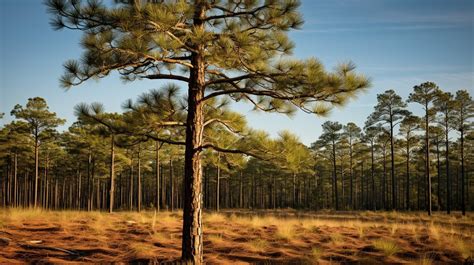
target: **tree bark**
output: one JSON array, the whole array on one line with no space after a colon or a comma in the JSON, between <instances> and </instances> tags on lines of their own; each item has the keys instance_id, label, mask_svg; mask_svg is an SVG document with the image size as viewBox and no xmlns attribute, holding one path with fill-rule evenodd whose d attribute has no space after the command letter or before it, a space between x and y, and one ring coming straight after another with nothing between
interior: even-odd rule
<instances>
[{"instance_id":1,"label":"tree bark","mask_svg":"<svg viewBox=\"0 0 474 265\"><path fill-rule=\"evenodd\" d=\"M375 152L374 148L374 144L375 143L371 142L371 171L372 197L372 210L376 210L376 205L375 186L375 173L374 156L374 152Z\"/></svg>"},{"instance_id":2,"label":"tree bark","mask_svg":"<svg viewBox=\"0 0 474 265\"><path fill-rule=\"evenodd\" d=\"M349 165L350 183L350 201L351 209L354 209L355 206L354 203L353 195L354 197L353 190L353 154L352 143L352 139L350 139L349 148L349 156L350 154Z\"/></svg>"},{"instance_id":3,"label":"tree bark","mask_svg":"<svg viewBox=\"0 0 474 265\"><path fill-rule=\"evenodd\" d=\"M142 195L142 191L141 174L141 146L139 143L138 148L137 160L138 164L138 173L137 171L138 177L138 181L137 186L138 190L137 195L137 211L140 212L141 212Z\"/></svg>"},{"instance_id":4,"label":"tree bark","mask_svg":"<svg viewBox=\"0 0 474 265\"><path fill-rule=\"evenodd\" d=\"M445 152L446 172L446 176L447 199L446 201L447 205L446 211L447 209L447 214L450 214L451 210L451 184L449 168L449 138L447 118L446 117L445 126Z\"/></svg>"},{"instance_id":5,"label":"tree bark","mask_svg":"<svg viewBox=\"0 0 474 265\"><path fill-rule=\"evenodd\" d=\"M442 206L441 195L441 167L440 163L439 144L439 139L436 139L436 148L437 166L437 173L438 185L437 189L438 201L438 206L441 210Z\"/></svg>"},{"instance_id":6,"label":"tree bark","mask_svg":"<svg viewBox=\"0 0 474 265\"><path fill-rule=\"evenodd\" d=\"M17 175L18 171L17 168L18 156L16 152L15 151L14 158L14 195L13 202L15 207L19 206L18 205L18 180Z\"/></svg>"},{"instance_id":7,"label":"tree bark","mask_svg":"<svg viewBox=\"0 0 474 265\"><path fill-rule=\"evenodd\" d=\"M216 211L219 212L220 194L220 159L220 152L218 152L217 170L216 179Z\"/></svg>"},{"instance_id":8,"label":"tree bark","mask_svg":"<svg viewBox=\"0 0 474 265\"><path fill-rule=\"evenodd\" d=\"M409 139L410 141L410 137L409 133L407 133L407 137L406 155L407 153L406 162L406 210L410 210L410 167L409 169L410 161L410 144Z\"/></svg>"},{"instance_id":9,"label":"tree bark","mask_svg":"<svg viewBox=\"0 0 474 265\"><path fill-rule=\"evenodd\" d=\"M394 125L393 124L392 118L391 116L390 123L390 141L391 161L391 172L392 192L392 201L391 208L393 209L397 209L396 190L395 174L394 173L395 169L394 158L394 144L393 129Z\"/></svg>"},{"instance_id":10,"label":"tree bark","mask_svg":"<svg viewBox=\"0 0 474 265\"><path fill-rule=\"evenodd\" d=\"M202 99L204 95L205 83L205 64L203 56L204 52L204 48L202 44L193 46L194 50L191 55L191 62L193 66L190 70L190 74L188 90L188 108L186 128L184 175L184 196L182 240L182 261L198 264L203 264L202 214L202 178L201 151L203 132L203 124L204 120ZM203 19L205 15L204 4L200 3L196 8L194 16L194 27L203 29L204 25Z\"/></svg>"},{"instance_id":11,"label":"tree bark","mask_svg":"<svg viewBox=\"0 0 474 265\"><path fill-rule=\"evenodd\" d=\"M159 152L160 148L159 143L157 140L155 143L156 150L155 148L155 161L156 187L156 210L159 211L160 211L160 157Z\"/></svg>"},{"instance_id":12,"label":"tree bark","mask_svg":"<svg viewBox=\"0 0 474 265\"><path fill-rule=\"evenodd\" d=\"M35 171L34 190L34 208L37 208L38 196L38 187L39 169L39 141L38 136L39 135L35 134L35 143L34 147L35 157Z\"/></svg>"},{"instance_id":13,"label":"tree bark","mask_svg":"<svg viewBox=\"0 0 474 265\"><path fill-rule=\"evenodd\" d=\"M336 145L334 141L332 143L333 167L333 187L334 191L335 209L338 210L339 210L338 197L337 180L337 176L336 157Z\"/></svg>"},{"instance_id":14,"label":"tree bark","mask_svg":"<svg viewBox=\"0 0 474 265\"><path fill-rule=\"evenodd\" d=\"M425 105L425 112L426 110L425 117L425 130L426 128L425 135L425 164L426 168L425 171L427 183L426 191L427 193L427 209L428 215L431 215L432 211L431 192L431 185L430 168L429 147L429 123L428 102L426 102Z\"/></svg>"},{"instance_id":15,"label":"tree bark","mask_svg":"<svg viewBox=\"0 0 474 265\"><path fill-rule=\"evenodd\" d=\"M461 205L462 215L466 215L465 195L465 177L464 158L464 135L463 124L461 124L461 128L460 133L461 131L460 140L461 144L460 148L461 148L460 152L461 158Z\"/></svg>"},{"instance_id":16,"label":"tree bark","mask_svg":"<svg viewBox=\"0 0 474 265\"><path fill-rule=\"evenodd\" d=\"M110 177L109 204L109 213L111 213L113 212L114 200L114 184L115 186L114 179L114 169L115 145L114 140L115 136L113 133L111 136L111 151L110 156Z\"/></svg>"}]
</instances>

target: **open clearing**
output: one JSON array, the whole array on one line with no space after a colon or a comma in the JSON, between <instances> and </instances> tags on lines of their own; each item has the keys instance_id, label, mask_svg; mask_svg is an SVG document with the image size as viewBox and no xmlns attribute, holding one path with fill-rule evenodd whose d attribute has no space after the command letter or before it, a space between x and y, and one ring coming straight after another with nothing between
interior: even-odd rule
<instances>
[{"instance_id":1,"label":"open clearing","mask_svg":"<svg viewBox=\"0 0 474 265\"><path fill-rule=\"evenodd\" d=\"M446 263L458 264L472 262L474 247L473 243L474 219L473 214L463 217L457 214L449 216L439 213L430 218L423 213L371 212L300 212L283 210L274 212L267 211L261 212L237 211L217 213L208 212L204 213L204 259L207 264L243 264L247 263L288 264L387 263L427 264ZM141 212L120 212L111 214L96 212L50 211L9 209L0 209L0 263L45 262L61 263L68 262L172 262L179 259L181 243L181 214L177 212Z\"/></svg>"}]
</instances>

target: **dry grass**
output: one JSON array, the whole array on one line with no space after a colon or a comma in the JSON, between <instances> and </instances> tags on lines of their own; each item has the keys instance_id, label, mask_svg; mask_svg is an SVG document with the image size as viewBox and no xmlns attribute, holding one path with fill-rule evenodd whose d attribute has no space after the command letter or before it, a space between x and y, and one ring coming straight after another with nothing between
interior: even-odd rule
<instances>
[{"instance_id":1,"label":"dry grass","mask_svg":"<svg viewBox=\"0 0 474 265\"><path fill-rule=\"evenodd\" d=\"M357 261L373 263L406 263L415 264L462 263L473 256L474 228L474 216L470 214L466 217L452 216L436 213L430 218L423 214L388 212L369 212L336 213L326 211L315 213L308 213L303 217L299 217L292 211L281 211L286 216L281 217L265 212L254 213L242 212L204 213L204 250L206 262L211 264L244 262L257 263L268 260L275 263L357 263ZM180 257L182 214L178 212L120 212L111 214L99 212L57 211L45 211L37 209L0 209L0 237L10 238L12 243L5 247L0 247L0 263L27 262L34 260L41 263L91 262L95 263L114 262L133 262L139 259L147 259L162 262L174 261ZM39 240L42 245L87 253L82 256L72 256L59 252L21 248L22 243Z\"/></svg>"},{"instance_id":2,"label":"dry grass","mask_svg":"<svg viewBox=\"0 0 474 265\"><path fill-rule=\"evenodd\" d=\"M470 258L474 258L474 245L473 241L468 242L461 238L457 238L453 243L454 243L455 248L461 255L464 259Z\"/></svg>"},{"instance_id":3,"label":"dry grass","mask_svg":"<svg viewBox=\"0 0 474 265\"><path fill-rule=\"evenodd\" d=\"M278 226L277 225L276 236L277 238L289 241L290 240L294 238L296 232L292 224L286 224L288 225Z\"/></svg>"},{"instance_id":4,"label":"dry grass","mask_svg":"<svg viewBox=\"0 0 474 265\"><path fill-rule=\"evenodd\" d=\"M210 214L205 216L204 221L208 223L209 224L223 223L224 222L227 220L225 216L221 214L217 213L210 213Z\"/></svg>"},{"instance_id":5,"label":"dry grass","mask_svg":"<svg viewBox=\"0 0 474 265\"><path fill-rule=\"evenodd\" d=\"M255 252L264 252L267 248L269 244L268 243L268 242L262 239L256 239L252 240L247 243L247 247L250 251Z\"/></svg>"},{"instance_id":6,"label":"dry grass","mask_svg":"<svg viewBox=\"0 0 474 265\"><path fill-rule=\"evenodd\" d=\"M392 241L380 239L373 242L373 246L378 250L379 250L384 253L384 255L388 257L392 256L397 253L400 252L400 249L396 243Z\"/></svg>"},{"instance_id":7,"label":"dry grass","mask_svg":"<svg viewBox=\"0 0 474 265\"><path fill-rule=\"evenodd\" d=\"M138 242L137 242L129 245L130 250L132 255L139 258L151 258L155 256L155 247L149 244Z\"/></svg>"},{"instance_id":8,"label":"dry grass","mask_svg":"<svg viewBox=\"0 0 474 265\"><path fill-rule=\"evenodd\" d=\"M323 252L320 248L314 247L311 250L311 258L315 261L319 261L321 259Z\"/></svg>"}]
</instances>

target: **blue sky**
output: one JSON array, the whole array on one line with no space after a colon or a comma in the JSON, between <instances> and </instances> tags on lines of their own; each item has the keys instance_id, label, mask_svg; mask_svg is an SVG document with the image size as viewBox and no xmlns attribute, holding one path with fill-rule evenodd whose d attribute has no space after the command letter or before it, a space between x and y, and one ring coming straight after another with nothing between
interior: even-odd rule
<instances>
[{"instance_id":1,"label":"blue sky","mask_svg":"<svg viewBox=\"0 0 474 265\"><path fill-rule=\"evenodd\" d=\"M289 33L296 45L294 56L299 58L316 57L322 61L328 69L332 69L336 64L350 60L356 63L359 72L364 73L372 79L372 88L342 108L336 109L326 118L300 113L291 118L282 115L252 112L250 105L236 105L235 110L245 114L251 127L264 129L274 136L281 130L287 129L297 134L306 145L317 139L321 131L321 124L328 119L345 123L353 121L362 126L367 116L371 113L376 102L376 94L392 88L405 99L411 91L413 86L428 80L436 83L445 90L467 89L473 95L474 87L474 1L467 0L314 0L303 2L301 9L305 20L303 29ZM29 97L40 96L46 99L51 109L70 123L75 120L72 107L80 102L103 102L108 111L121 111L121 103L129 98L133 98L151 88L160 88L160 83L152 81L142 81L123 84L115 74L98 81L91 81L67 91L60 89L58 79L63 72L62 65L67 59L79 58L81 51L79 45L80 33L69 31L53 31L48 24L49 18L40 0L1 0L0 5L0 111L8 115L0 124L12 121L8 114L16 103L24 105ZM416 113L417 107L411 106Z\"/></svg>"}]
</instances>

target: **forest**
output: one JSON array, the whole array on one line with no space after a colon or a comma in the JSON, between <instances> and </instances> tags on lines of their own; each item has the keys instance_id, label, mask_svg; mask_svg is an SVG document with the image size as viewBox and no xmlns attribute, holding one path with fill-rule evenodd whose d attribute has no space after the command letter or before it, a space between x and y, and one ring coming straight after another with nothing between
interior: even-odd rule
<instances>
[{"instance_id":1,"label":"forest","mask_svg":"<svg viewBox=\"0 0 474 265\"><path fill-rule=\"evenodd\" d=\"M291 131L282 131L275 140L267 134L247 127L244 116L228 109L225 102L219 102L219 108L210 109L205 122L205 137L220 145L203 151L203 208L215 210L234 208L265 209L289 208L311 210L329 209L340 210L383 210L446 211L471 211L474 203L472 194L473 148L474 131L470 129L474 108L472 98L466 90L458 90L455 95L441 90L433 83L428 82L415 86L408 100L404 100L391 89L377 96L378 103L364 125L327 121L322 126L323 132L311 146L305 146ZM125 101L123 113L108 113L100 103L75 105L76 121L65 132L58 132L57 127L66 121L48 109L46 101L40 97L30 98L24 106L17 104L11 113L16 119L2 127L0 136L2 152L2 191L1 202L4 207L40 207L48 209L106 210L110 212L117 210L167 209L172 211L183 207L184 133L183 129L185 109L175 87L171 86L160 91L153 90L140 96L136 101ZM428 107L421 118L410 112L408 105L421 104ZM426 172L426 160L430 170Z\"/></svg>"},{"instance_id":2,"label":"forest","mask_svg":"<svg viewBox=\"0 0 474 265\"><path fill-rule=\"evenodd\" d=\"M73 107L76 120L68 122L51 109L45 99L33 92L27 102L15 102L9 121L0 127L0 247L0 263L17 261L62 263L66 261L93 262L180 262L195 264L261 263L267 261L285 264L332 263L398 263L408 261L451 263L473 262L474 156L474 102L468 88L450 92L430 80L414 85L407 98L402 98L396 88L379 93L372 111L363 124L343 123L331 119L331 113L371 88L371 78L357 72L353 62L343 63L330 72L316 58L296 59L291 56L294 45L286 32L300 28L303 22L298 10L301 3L292 0L252 1L117 1L113 4L91 1L47 0L45 5L51 18L51 27L56 30L80 31L81 59L65 61L60 85L67 89L116 73L131 87L141 80L165 80L161 87L122 101L122 112L109 112L101 102L79 103ZM290 116L296 112L315 114L307 122L328 117L311 145L306 145L289 128L272 137L268 132L251 128L243 114L233 110L234 102L244 102L258 112L278 113ZM398 235L407 235L401 242L395 240ZM26 250L19 253L15 245Z\"/></svg>"}]
</instances>

